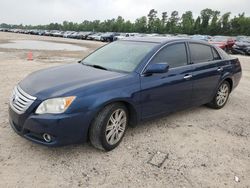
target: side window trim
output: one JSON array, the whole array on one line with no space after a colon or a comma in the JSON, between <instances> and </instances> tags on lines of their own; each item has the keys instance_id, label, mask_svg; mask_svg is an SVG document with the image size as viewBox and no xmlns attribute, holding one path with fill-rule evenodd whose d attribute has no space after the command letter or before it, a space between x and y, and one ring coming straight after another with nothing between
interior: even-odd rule
<instances>
[{"instance_id":1,"label":"side window trim","mask_svg":"<svg viewBox=\"0 0 250 188\"><path fill-rule=\"evenodd\" d=\"M190 65L194 64L192 62L191 56L191 53L189 45L189 42L185 42L187 52L188 58L188 64Z\"/></svg>"}]
</instances>

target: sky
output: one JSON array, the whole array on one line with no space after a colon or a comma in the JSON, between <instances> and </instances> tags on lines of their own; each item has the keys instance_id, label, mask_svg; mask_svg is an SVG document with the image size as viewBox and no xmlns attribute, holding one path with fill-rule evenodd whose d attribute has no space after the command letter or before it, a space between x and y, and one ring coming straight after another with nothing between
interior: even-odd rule
<instances>
[{"instance_id":1,"label":"sky","mask_svg":"<svg viewBox=\"0 0 250 188\"><path fill-rule=\"evenodd\" d=\"M150 9L155 8L158 12L158 16L161 16L161 12L167 11L169 15L173 10L177 10L181 14L186 11L191 10L196 18L202 9L209 8L220 11L223 13L228 12L232 12L232 16L237 15L240 13L245 12L247 16L250 16L250 0L0 0L0 23L17 24L30 24L34 25L43 24L54 22L62 23L64 20L76 22L80 23L84 20L102 20L114 18L120 15L127 20L133 21L137 18L147 15Z\"/></svg>"}]
</instances>

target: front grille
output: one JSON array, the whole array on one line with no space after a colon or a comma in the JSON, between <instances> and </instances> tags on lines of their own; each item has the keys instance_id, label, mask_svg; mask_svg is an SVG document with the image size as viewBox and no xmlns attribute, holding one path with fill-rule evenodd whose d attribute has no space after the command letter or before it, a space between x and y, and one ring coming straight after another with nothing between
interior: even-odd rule
<instances>
[{"instance_id":1,"label":"front grille","mask_svg":"<svg viewBox=\"0 0 250 188\"><path fill-rule=\"evenodd\" d=\"M13 110L17 113L19 114L23 114L30 106L36 99L36 97L34 97L28 94L21 89L19 85L15 87L12 93L12 95L10 99L10 105Z\"/></svg>"}]
</instances>

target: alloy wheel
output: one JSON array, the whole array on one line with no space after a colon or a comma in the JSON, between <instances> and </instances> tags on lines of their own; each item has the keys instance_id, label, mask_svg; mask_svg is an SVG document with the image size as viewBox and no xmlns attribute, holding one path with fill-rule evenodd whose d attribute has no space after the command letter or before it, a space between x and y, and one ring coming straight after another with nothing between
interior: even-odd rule
<instances>
[{"instance_id":1,"label":"alloy wheel","mask_svg":"<svg viewBox=\"0 0 250 188\"><path fill-rule=\"evenodd\" d=\"M113 145L120 141L125 131L127 123L127 117L126 112L122 109L116 109L111 115L107 123L105 135L106 137L106 141L109 143L107 144Z\"/></svg>"},{"instance_id":2,"label":"alloy wheel","mask_svg":"<svg viewBox=\"0 0 250 188\"><path fill-rule=\"evenodd\" d=\"M227 84L225 83L223 83L220 87L217 93L216 100L218 106L223 106L226 102L229 95L229 88Z\"/></svg>"}]
</instances>

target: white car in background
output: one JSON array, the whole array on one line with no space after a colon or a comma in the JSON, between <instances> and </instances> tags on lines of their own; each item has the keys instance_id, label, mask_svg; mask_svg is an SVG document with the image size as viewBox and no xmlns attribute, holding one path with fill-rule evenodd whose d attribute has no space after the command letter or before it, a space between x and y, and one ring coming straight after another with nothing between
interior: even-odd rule
<instances>
[{"instance_id":1,"label":"white car in background","mask_svg":"<svg viewBox=\"0 0 250 188\"><path fill-rule=\"evenodd\" d=\"M138 35L138 33L120 33L120 35L119 36L115 36L114 39L115 40L120 40L127 37L133 37Z\"/></svg>"},{"instance_id":2,"label":"white car in background","mask_svg":"<svg viewBox=\"0 0 250 188\"><path fill-rule=\"evenodd\" d=\"M103 33L95 33L90 35L86 38L89 40L93 40L100 41L101 39L101 37Z\"/></svg>"},{"instance_id":3,"label":"white car in background","mask_svg":"<svg viewBox=\"0 0 250 188\"><path fill-rule=\"evenodd\" d=\"M63 36L65 38L69 38L67 37L74 33L74 31L66 31Z\"/></svg>"}]
</instances>

